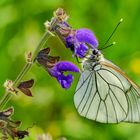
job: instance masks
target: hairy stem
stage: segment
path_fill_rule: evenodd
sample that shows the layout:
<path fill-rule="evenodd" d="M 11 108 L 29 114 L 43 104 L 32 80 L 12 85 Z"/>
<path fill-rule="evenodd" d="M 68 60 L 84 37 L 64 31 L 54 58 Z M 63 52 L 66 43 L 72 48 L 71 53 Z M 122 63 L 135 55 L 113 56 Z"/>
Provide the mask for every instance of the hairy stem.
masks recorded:
<path fill-rule="evenodd" d="M 35 50 L 33 54 L 33 58 L 31 59 L 33 59 L 33 63 L 29 63 L 27 62 L 19 74 L 14 82 L 13 86 L 16 87 L 17 87 L 17 86 L 21 81 L 23 78 L 27 73 L 30 69 L 35 61 L 35 59 L 38 53 L 41 48 L 46 42 L 48 39 L 50 35 L 48 32 L 46 32 L 39 43 Z M 8 92 L 7 91 L 2 99 L 1 98 L 0 105 L 0 110 L 2 110 L 8 101 L 12 98 L 13 94 L 12 94 Z"/>
<path fill-rule="evenodd" d="M 54 13 L 54 17 L 52 18 L 50 22 L 46 22 L 45 25 L 48 30 L 43 36 L 41 40 L 37 46 L 33 54 L 32 55 L 32 63 L 27 62 L 17 77 L 13 84 L 13 87 L 16 88 L 19 84 L 23 78 L 25 76 L 32 66 L 36 59 L 36 57 L 41 48 L 43 47 L 50 36 L 51 35 L 50 33 L 54 31 L 55 31 L 55 30 L 57 26 L 57 24 L 62 23 L 67 20 L 67 16 L 68 17 L 65 12 L 62 8 L 58 8 Z M 6 104 L 11 98 L 14 95 L 8 92 L 6 92 L 4 96 L 0 101 L 0 110 L 2 110 Z"/>

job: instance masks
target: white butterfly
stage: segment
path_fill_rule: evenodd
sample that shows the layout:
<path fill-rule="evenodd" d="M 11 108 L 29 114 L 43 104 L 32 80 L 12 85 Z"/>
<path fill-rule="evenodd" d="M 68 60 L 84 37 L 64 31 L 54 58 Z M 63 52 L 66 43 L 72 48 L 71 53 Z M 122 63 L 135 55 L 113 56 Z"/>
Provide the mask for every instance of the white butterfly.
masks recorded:
<path fill-rule="evenodd" d="M 91 55 L 89 55 L 88 59 L 86 58 L 83 63 L 83 71 L 80 78 L 77 86 L 76 89 L 74 97 L 74 103 L 80 115 L 89 119 L 104 123 L 109 123 L 130 122 L 140 122 L 140 88 L 126 76 L 124 72 L 123 72 L 116 66 L 109 61 L 105 59 L 104 58 L 102 54 L 98 51 L 94 50 Z"/>

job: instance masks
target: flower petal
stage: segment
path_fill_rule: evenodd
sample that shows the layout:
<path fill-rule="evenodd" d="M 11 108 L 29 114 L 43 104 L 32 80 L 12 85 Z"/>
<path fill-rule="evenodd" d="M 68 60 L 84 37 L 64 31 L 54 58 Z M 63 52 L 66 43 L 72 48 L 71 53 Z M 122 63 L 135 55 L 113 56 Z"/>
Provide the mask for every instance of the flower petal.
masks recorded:
<path fill-rule="evenodd" d="M 69 74 L 65 76 L 63 73 L 67 71 L 74 72 L 80 72 L 79 68 L 72 63 L 70 62 L 64 61 L 60 61 L 62 62 L 59 62 L 56 64 L 55 65 L 53 68 L 48 69 L 49 74 L 57 79 L 60 84 L 61 84 L 62 88 L 64 88 L 68 89 L 70 87 L 73 80 L 73 76 L 70 74 Z"/>
<path fill-rule="evenodd" d="M 59 77 L 57 79 L 59 83 L 60 83 L 62 87 L 66 89 L 70 88 L 71 84 L 73 80 L 73 76 L 70 74 L 69 74 L 66 76 L 65 76 L 62 74 L 63 75 L 59 75 Z"/>
<path fill-rule="evenodd" d="M 77 66 L 70 62 L 64 61 L 60 61 L 62 62 L 58 62 L 54 67 L 56 67 L 57 71 L 62 72 L 66 71 L 75 72 L 80 72 L 79 68 Z"/>
<path fill-rule="evenodd" d="M 94 34 L 91 30 L 83 28 L 82 29 L 76 30 L 76 37 L 79 42 L 87 43 L 90 44 L 93 49 L 97 48 L 98 44 L 98 42 Z"/>
<path fill-rule="evenodd" d="M 80 58 L 86 57 L 85 56 L 85 55 L 88 50 L 88 46 L 87 46 L 83 43 L 78 46 L 80 47 L 76 47 L 75 50 L 75 54 Z"/>
<path fill-rule="evenodd" d="M 69 35 L 69 36 L 65 38 L 66 44 L 67 49 L 68 48 L 72 48 L 70 47 L 73 46 L 75 41 L 74 35 L 70 34 L 72 35 Z"/>

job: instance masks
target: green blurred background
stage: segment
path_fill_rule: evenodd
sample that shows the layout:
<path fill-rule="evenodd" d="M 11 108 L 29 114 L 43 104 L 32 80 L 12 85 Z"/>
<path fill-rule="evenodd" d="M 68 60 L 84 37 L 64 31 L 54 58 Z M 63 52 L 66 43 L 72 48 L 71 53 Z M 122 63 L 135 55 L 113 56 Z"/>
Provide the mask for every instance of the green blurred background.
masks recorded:
<path fill-rule="evenodd" d="M 25 63 L 25 53 L 29 51 L 33 51 L 39 42 L 45 30 L 43 23 L 51 18 L 53 11 L 60 7 L 64 8 L 70 16 L 69 23 L 76 29 L 83 27 L 89 28 L 94 31 L 99 41 L 100 45 L 103 45 L 108 38 L 111 32 L 122 17 L 124 20 L 110 42 L 117 41 L 116 45 L 103 51 L 104 56 L 120 67 L 135 81 L 140 85 L 140 47 L 139 43 L 140 39 L 140 0 L 31 0 L 33 1 L 25 0 L 0 0 L 0 97 L 2 97 L 4 93 L 3 83 L 6 79 L 10 79 L 14 80 L 24 65 Z M 62 89 L 55 79 L 51 78 L 47 73 L 47 72 L 37 65 L 34 65 L 29 73 L 25 76 L 25 80 L 32 78 L 36 80 L 35 86 L 32 89 L 34 97 L 27 97 L 21 93 L 17 96 L 14 96 L 7 106 L 14 106 L 15 112 L 13 119 L 22 120 L 23 123 L 20 129 L 25 129 L 35 123 L 37 124 L 30 129 L 30 136 L 25 138 L 25 140 L 33 140 L 37 139 L 38 135 L 45 133 L 49 133 L 56 139 L 63 136 L 70 140 L 136 140 L 140 140 L 140 124 L 136 124 L 122 123 L 117 125 L 103 124 L 88 120 L 81 117 L 77 113 L 73 103 L 73 96 L 75 87 L 79 77 L 79 74 L 75 75 L 75 79 L 71 88 L 67 90 Z M 71 57 L 71 52 L 65 48 L 65 46 L 55 37 L 51 37 L 46 45 L 52 48 L 52 54 L 61 56 L 61 59 L 71 61 L 78 65 L 75 59 Z"/>

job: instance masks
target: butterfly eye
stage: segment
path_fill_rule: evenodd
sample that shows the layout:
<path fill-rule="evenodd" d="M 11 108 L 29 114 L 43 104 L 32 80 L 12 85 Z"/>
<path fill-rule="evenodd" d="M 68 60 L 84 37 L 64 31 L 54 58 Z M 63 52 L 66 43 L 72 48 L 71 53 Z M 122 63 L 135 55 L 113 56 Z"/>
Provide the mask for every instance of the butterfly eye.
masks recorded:
<path fill-rule="evenodd" d="M 92 52 L 93 55 L 97 55 L 98 54 L 98 50 L 94 49 Z"/>

